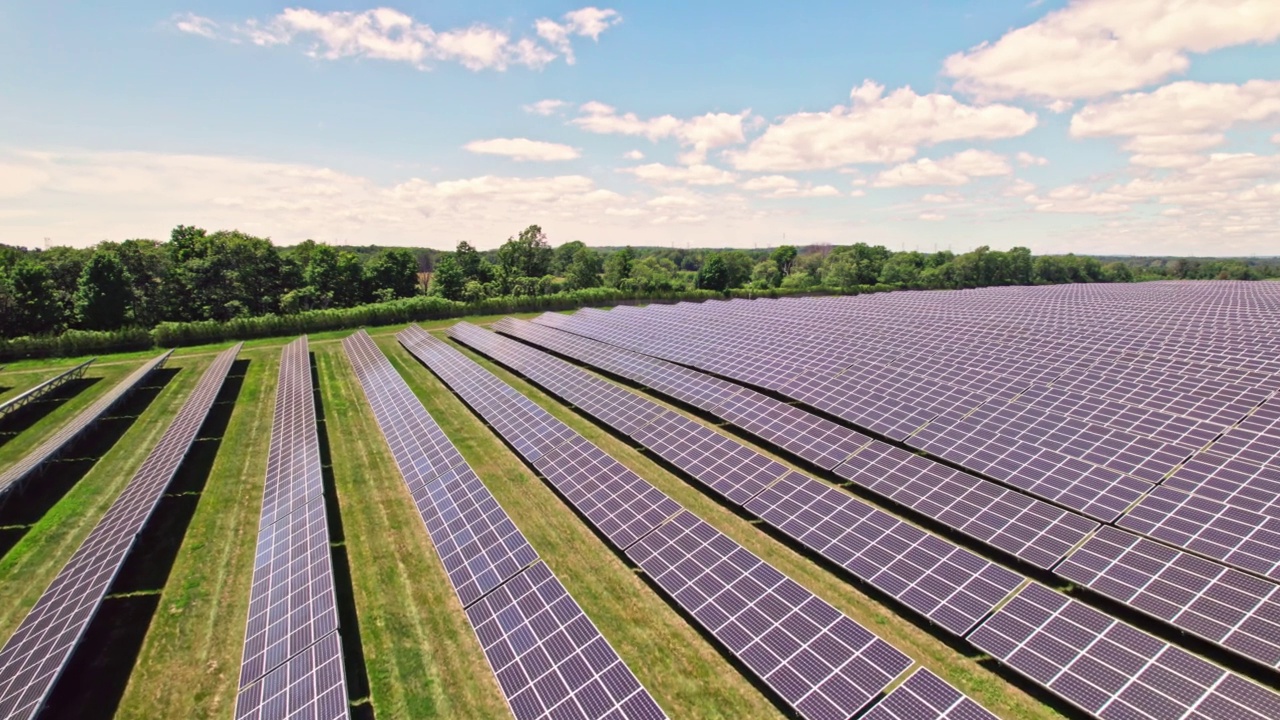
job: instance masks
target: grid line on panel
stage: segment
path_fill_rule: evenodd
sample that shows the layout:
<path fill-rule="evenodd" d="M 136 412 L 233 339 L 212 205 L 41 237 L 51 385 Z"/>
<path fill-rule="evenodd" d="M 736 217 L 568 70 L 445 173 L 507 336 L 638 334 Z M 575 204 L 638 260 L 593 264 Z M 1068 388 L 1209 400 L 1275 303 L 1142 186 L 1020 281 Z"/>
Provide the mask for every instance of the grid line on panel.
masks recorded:
<path fill-rule="evenodd" d="M 862 716 L 860 720 L 996 720 L 996 716 L 927 669 L 920 667 L 903 683 L 891 691 Z"/>
<path fill-rule="evenodd" d="M 749 502 L 745 508 L 792 538 L 955 635 L 962 636 L 1020 585 L 1023 578 L 970 552 L 893 517 L 845 493 L 792 472 Z"/>
<path fill-rule="evenodd" d="M 1217 560 L 1229 565 L 1280 581 L 1280 520 L 1168 487 L 1157 487 L 1115 524 L 1119 526 Z"/>
<path fill-rule="evenodd" d="M 1244 573 L 1113 527 L 1104 527 L 1054 570 L 1058 575 L 1269 667 L 1280 667 L 1280 585 Z"/>
<path fill-rule="evenodd" d="M 682 606 L 705 630 L 714 636 L 804 718 L 846 718 L 858 711 L 912 664 L 910 659 L 692 514 L 684 511 L 625 551 L 627 555 Z"/>
<path fill-rule="evenodd" d="M 1138 718 L 1157 720 L 1173 717 L 1237 718 L 1241 720 L 1262 720 L 1280 713 L 1279 695 L 1035 582 L 1030 584 L 968 636 L 971 643 L 1006 665 L 1091 714 L 1105 719 Z"/>

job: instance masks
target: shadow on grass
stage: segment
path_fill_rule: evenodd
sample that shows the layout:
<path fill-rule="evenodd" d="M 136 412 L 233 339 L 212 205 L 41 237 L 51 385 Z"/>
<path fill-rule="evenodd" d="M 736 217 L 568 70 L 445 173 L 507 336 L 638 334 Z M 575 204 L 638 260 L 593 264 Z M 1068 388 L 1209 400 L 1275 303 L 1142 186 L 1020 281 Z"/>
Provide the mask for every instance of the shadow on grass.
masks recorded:
<path fill-rule="evenodd" d="M 0 508 L 0 558 L 7 554 L 45 514 L 65 496 L 113 447 L 177 373 L 176 369 L 167 368 L 156 370 L 124 399 L 66 447 L 59 457 L 50 461 L 25 482 L 25 486 L 13 491 Z"/>
<path fill-rule="evenodd" d="M 345 672 L 352 720 L 375 720 L 374 705 L 368 700 L 371 690 L 367 672 L 354 596 L 353 585 L 340 508 L 336 492 L 323 398 L 320 389 L 315 354 L 310 355 L 312 383 L 327 521 L 330 537 L 335 591 Z"/>
<path fill-rule="evenodd" d="M 48 394 L 27 404 L 4 417 L 0 422 L 0 447 L 16 438 L 19 434 L 28 429 L 69 400 L 101 380 L 99 377 L 83 378 L 68 381 Z"/>
<path fill-rule="evenodd" d="M 177 555 L 208 478 L 242 386 L 249 360 L 234 362 L 214 404 L 186 456 L 125 559 L 104 600 L 54 686 L 42 718 L 82 718 L 90 720 L 113 718 L 124 692 Z"/>

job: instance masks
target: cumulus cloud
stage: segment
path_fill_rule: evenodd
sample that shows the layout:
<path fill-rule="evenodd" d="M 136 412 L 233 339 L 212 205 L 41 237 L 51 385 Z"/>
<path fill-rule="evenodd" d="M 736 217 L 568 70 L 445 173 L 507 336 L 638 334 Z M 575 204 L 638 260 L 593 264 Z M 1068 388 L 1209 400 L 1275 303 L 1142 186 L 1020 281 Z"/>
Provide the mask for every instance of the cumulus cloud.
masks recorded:
<path fill-rule="evenodd" d="M 842 193 L 832 185 L 822 185 L 802 184 L 796 179 L 780 175 L 770 175 L 753 178 L 741 184 L 742 189 L 759 193 L 764 197 L 777 198 L 805 198 L 838 196 Z"/>
<path fill-rule="evenodd" d="M 944 74 L 956 78 L 959 89 L 985 99 L 1040 98 L 1055 100 L 1087 98 L 1143 87 L 1188 70 L 1190 53 L 1202 53 L 1240 44 L 1272 42 L 1280 37 L 1280 4 L 1270 0 L 1127 0 L 1121 4 L 1107 0 L 1077 0 L 1027 26 L 1010 31 L 994 42 L 985 42 L 965 52 L 953 54 L 944 61 Z"/>
<path fill-rule="evenodd" d="M 219 27 L 217 23 L 209 18 L 196 15 L 188 12 L 173 16 L 174 25 L 179 31 L 212 39 L 216 37 Z"/>
<path fill-rule="evenodd" d="M 1015 158 L 1020 167 L 1043 166 L 1048 164 L 1047 158 L 1037 156 L 1025 151 L 1021 151 L 1016 154 Z"/>
<path fill-rule="evenodd" d="M 1045 196 L 1029 195 L 1024 199 L 1039 212 L 1102 214 L 1122 213 L 1130 209 L 1126 196 L 1108 192 L 1096 192 L 1082 185 L 1074 184 L 1053 189 Z"/>
<path fill-rule="evenodd" d="M 1280 81 L 1252 80 L 1242 84 L 1187 82 L 1172 83 L 1151 92 L 1132 93 L 1113 100 L 1087 105 L 1071 118 L 1070 133 L 1076 137 L 1132 136 L 1180 136 L 1221 137 L 1218 133 L 1238 123 L 1280 119 Z"/>
<path fill-rule="evenodd" d="M 644 153 L 638 150 L 632 150 L 627 152 L 623 154 L 624 159 L 635 161 L 644 159 Z"/>
<path fill-rule="evenodd" d="M 532 140 L 524 138 L 498 138 L 487 140 L 478 140 L 469 143 L 463 147 L 472 153 L 499 155 L 506 156 L 518 161 L 556 161 L 571 160 L 580 157 L 580 151 L 567 145 Z"/>
<path fill-rule="evenodd" d="M 250 19 L 224 29 L 212 20 L 190 14 L 175 16 L 173 25 L 182 32 L 237 42 L 245 39 L 259 46 L 285 45 L 309 42 L 308 55 L 321 59 L 366 58 L 407 63 L 421 69 L 427 69 L 432 61 L 456 62 L 473 71 L 488 69 L 502 71 L 513 65 L 541 68 L 562 55 L 569 64 L 575 62 L 570 37 L 581 36 L 597 40 L 601 31 L 621 20 L 615 11 L 589 7 L 567 13 L 562 24 L 544 19 L 535 22 L 535 32 L 553 46 L 548 47 L 529 37 L 515 39 L 505 31 L 480 23 L 461 28 L 439 31 L 398 10 L 384 7 L 361 11 L 321 11 L 305 8 L 289 8 L 267 20 Z"/>
<path fill-rule="evenodd" d="M 923 221 L 934 222 L 945 220 L 946 216 L 942 214 L 933 212 L 925 212 L 918 215 L 918 219 Z"/>
<path fill-rule="evenodd" d="M 927 158 L 899 165 L 879 174 L 871 184 L 875 187 L 923 186 L 933 185 L 944 186 L 954 186 L 966 184 L 974 178 L 1011 174 L 1012 170 L 1006 158 L 993 152 L 971 149 L 935 161 Z"/>
<path fill-rule="evenodd" d="M 656 185 L 683 184 L 703 186 L 728 185 L 736 182 L 737 177 L 734 173 L 708 165 L 670 166 L 659 163 L 652 163 L 630 168 L 623 168 L 618 171 L 633 175 L 641 181 Z"/>
<path fill-rule="evenodd" d="M 621 17 L 613 9 L 601 9 L 594 7 L 587 7 L 564 14 L 559 23 L 549 19 L 539 19 L 535 24 L 536 33 L 564 56 L 567 64 L 573 65 L 576 61 L 570 40 L 572 36 L 590 37 L 593 41 L 598 41 L 599 35 L 608 28 L 621 22 Z"/>
<path fill-rule="evenodd" d="M 696 165 L 703 163 L 709 150 L 746 141 L 744 123 L 750 116 L 749 109 L 738 114 L 722 113 L 710 113 L 683 120 L 668 114 L 643 120 L 634 113 L 619 114 L 616 108 L 593 100 L 580 106 L 580 116 L 569 122 L 588 132 L 599 134 L 614 134 L 644 137 L 652 141 L 673 137 L 686 151 L 680 157 L 681 164 Z"/>
<path fill-rule="evenodd" d="M 562 107 L 567 104 L 565 101 L 556 99 L 545 99 L 534 103 L 522 106 L 523 110 L 528 113 L 543 116 L 549 116 L 555 113 Z"/>
<path fill-rule="evenodd" d="M 838 106 L 827 112 L 807 112 L 786 116 L 770 126 L 743 151 L 726 153 L 732 163 L 738 170 L 759 171 L 787 171 L 834 168 L 857 163 L 900 163 L 914 156 L 919 146 L 959 140 L 1008 138 L 1023 135 L 1036 126 L 1036 116 L 1019 108 L 1002 105 L 973 106 L 964 104 L 945 94 L 918 95 L 907 86 L 886 95 L 884 87 L 868 80 L 851 92 L 851 106 Z"/>

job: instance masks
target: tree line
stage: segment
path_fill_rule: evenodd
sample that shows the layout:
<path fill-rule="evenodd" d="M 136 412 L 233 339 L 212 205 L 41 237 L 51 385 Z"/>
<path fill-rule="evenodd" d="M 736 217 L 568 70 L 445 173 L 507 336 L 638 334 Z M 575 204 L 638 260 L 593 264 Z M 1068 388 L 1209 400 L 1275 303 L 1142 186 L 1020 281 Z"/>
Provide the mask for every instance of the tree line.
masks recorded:
<path fill-rule="evenodd" d="M 208 232 L 198 227 L 177 226 L 167 241 L 135 240 L 102 243 L 90 248 L 56 247 L 39 251 L 0 245 L 0 338 L 55 337 L 67 332 L 134 332 L 140 344 L 153 327 L 182 337 L 184 323 L 209 334 L 218 323 L 260 328 L 306 326 L 286 319 L 328 313 L 328 323 L 409 313 L 402 300 L 435 298 L 447 304 L 425 305 L 411 312 L 450 312 L 468 307 L 509 307 L 531 305 L 519 298 L 545 298 L 557 308 L 595 299 L 700 297 L 705 291 L 726 294 L 852 293 L 896 289 L 937 289 L 1080 282 L 1123 282 L 1164 277 L 1249 279 L 1280 276 L 1280 266 L 1274 261 L 1158 258 L 1100 258 L 1070 255 L 1035 256 L 1022 246 L 1002 251 L 983 246 L 966 253 L 895 251 L 872 244 L 789 246 L 755 250 L 640 247 L 597 248 L 575 241 L 552 247 L 540 226 L 531 225 L 493 250 L 481 251 L 463 240 L 451 253 L 422 248 L 336 247 L 308 241 L 292 247 L 277 248 L 270 240 L 235 231 Z M 369 308 L 358 313 L 332 314 L 351 308 Z"/>

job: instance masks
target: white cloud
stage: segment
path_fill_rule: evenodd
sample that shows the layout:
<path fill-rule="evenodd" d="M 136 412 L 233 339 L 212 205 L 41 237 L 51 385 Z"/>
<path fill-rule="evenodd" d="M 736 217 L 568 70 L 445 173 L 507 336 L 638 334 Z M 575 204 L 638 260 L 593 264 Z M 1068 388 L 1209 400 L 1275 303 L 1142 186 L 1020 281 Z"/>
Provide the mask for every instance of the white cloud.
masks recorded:
<path fill-rule="evenodd" d="M 918 219 L 924 221 L 935 222 L 945 220 L 946 216 L 940 213 L 928 212 L 918 214 Z"/>
<path fill-rule="evenodd" d="M 734 183 L 738 177 L 733 173 L 708 165 L 696 165 L 681 167 L 668 166 L 658 163 L 652 163 L 632 168 L 623 168 L 618 171 L 631 174 L 641 181 L 658 185 L 683 183 L 683 184 L 704 186 L 725 185 Z"/>
<path fill-rule="evenodd" d="M 1280 134 L 1278 134 L 1271 137 L 1271 140 L 1273 143 L 1280 144 Z"/>
<path fill-rule="evenodd" d="M 684 120 L 679 119 L 669 114 L 643 120 L 634 113 L 618 114 L 616 108 L 593 100 L 580 106 L 581 115 L 570 122 L 582 129 L 597 134 L 615 134 L 645 137 L 652 141 L 674 137 L 681 146 L 688 149 L 679 158 L 683 165 L 696 165 L 704 163 L 709 150 L 745 141 L 744 123 L 750 116 L 749 110 L 737 114 L 723 113 L 709 113 Z"/>
<path fill-rule="evenodd" d="M 1120 4 L 1111 0 L 1077 0 L 1029 25 L 1010 31 L 994 42 L 985 42 L 965 52 L 953 54 L 944 61 L 944 74 L 956 78 L 960 90 L 988 99 L 1031 97 L 1054 99 L 1089 98 L 1142 87 L 1187 70 L 1190 63 L 1187 53 L 1203 53 L 1235 45 L 1272 42 L 1280 36 L 1280 4 L 1272 0 L 1126 0 Z"/>
<path fill-rule="evenodd" d="M 540 19 L 534 26 L 537 34 L 552 43 L 552 49 L 528 37 L 515 39 L 507 32 L 479 22 L 463 28 L 439 31 L 398 10 L 383 7 L 362 11 L 321 11 L 305 8 L 288 8 L 268 20 L 249 19 L 220 34 L 216 23 L 209 19 L 189 14 L 174 17 L 175 27 L 184 32 L 237 42 L 244 38 L 259 46 L 291 45 L 296 40 L 311 42 L 307 55 L 321 59 L 367 58 L 406 63 L 425 70 L 432 61 L 456 62 L 473 71 L 489 69 L 501 71 L 515 65 L 539 69 L 563 55 L 570 65 L 574 60 L 570 37 L 575 36 L 591 37 L 595 41 L 604 29 L 620 20 L 615 11 L 590 7 L 567 13 L 562 24 Z M 551 26 L 560 29 L 543 31 Z"/>
<path fill-rule="evenodd" d="M 966 184 L 975 177 L 986 177 L 1011 174 L 1013 170 L 1004 156 L 987 151 L 971 149 L 935 161 L 927 158 L 899 165 L 879 174 L 871 184 L 875 187 L 924 186 L 932 185 L 953 186 Z"/>
<path fill-rule="evenodd" d="M 813 186 L 811 183 L 803 185 L 796 179 L 780 175 L 770 175 L 753 178 L 739 185 L 742 189 L 759 193 L 764 197 L 777 198 L 806 198 L 839 196 L 841 192 L 832 185 Z"/>
<path fill-rule="evenodd" d="M 518 161 L 556 161 L 571 160 L 580 157 L 580 151 L 567 145 L 531 140 L 524 138 L 499 138 L 488 140 L 478 140 L 469 143 L 463 147 L 472 153 L 500 155 L 506 156 Z"/>
<path fill-rule="evenodd" d="M 1125 196 L 1107 192 L 1095 192 L 1081 185 L 1069 185 L 1054 189 L 1044 197 L 1029 195 L 1024 199 L 1039 212 L 1097 214 L 1110 214 L 1126 212 L 1130 207 Z"/>
<path fill-rule="evenodd" d="M 977 106 L 966 105 L 947 95 L 940 94 L 918 95 L 906 86 L 885 96 L 883 86 L 868 80 L 851 92 L 850 107 L 838 106 L 827 112 L 807 112 L 786 116 L 771 126 L 744 151 L 726 154 L 737 169 L 753 171 L 783 171 L 833 168 L 856 163 L 893 163 L 905 161 L 914 155 L 918 146 L 957 140 L 1007 138 L 1024 134 L 1036 126 L 1036 116 L 1019 108 L 1001 105 Z"/>
<path fill-rule="evenodd" d="M 628 160 L 636 161 L 644 159 L 644 153 L 638 150 L 632 150 L 624 153 L 623 157 Z"/>
<path fill-rule="evenodd" d="M 1225 83 L 1177 82 L 1162 87 L 1152 92 L 1127 94 L 1117 99 L 1085 106 L 1071 119 L 1070 132 L 1073 137 L 1134 136 L 1174 136 L 1211 135 L 1222 131 L 1237 123 L 1269 120 L 1280 117 L 1280 81 L 1252 80 L 1239 85 Z"/>
<path fill-rule="evenodd" d="M 930 193 L 922 196 L 921 201 L 928 203 L 933 203 L 937 204 L 954 202 L 960 198 L 950 195 L 944 194 Z"/>
<path fill-rule="evenodd" d="M 186 33 L 198 35 L 207 38 L 215 38 L 217 34 L 218 24 L 209 18 L 196 15 L 192 13 L 185 13 L 174 16 L 173 21 L 178 30 Z"/>
<path fill-rule="evenodd" d="M 1133 153 L 1151 155 L 1177 154 L 1198 152 L 1222 144 L 1225 140 L 1225 135 L 1218 133 L 1210 134 L 1166 135 L 1147 135 L 1131 137 L 1122 148 Z"/>
<path fill-rule="evenodd" d="M 1014 180 L 1000 193 L 1005 197 L 1024 197 L 1032 193 L 1036 190 L 1036 185 L 1023 179 L 1019 178 Z"/>
<path fill-rule="evenodd" d="M 850 191 L 849 196 L 852 197 L 864 197 L 866 194 L 866 190 L 857 189 Z"/>
<path fill-rule="evenodd" d="M 564 55 L 567 64 L 573 65 L 576 61 L 570 39 L 572 35 L 588 37 L 597 42 L 599 35 L 608 28 L 621 22 L 622 18 L 613 9 L 601 9 L 593 7 L 587 7 L 564 14 L 560 23 L 544 18 L 535 22 L 536 33 Z"/>
<path fill-rule="evenodd" d="M 1037 156 L 1025 151 L 1021 151 L 1016 154 L 1015 158 L 1019 166 L 1023 167 L 1042 166 L 1049 164 L 1047 158 Z"/>
<path fill-rule="evenodd" d="M 1133 165 L 1152 168 L 1186 168 L 1204 163 L 1207 159 L 1205 155 L 1187 154 L 1135 154 L 1129 157 L 1129 162 Z"/>
<path fill-rule="evenodd" d="M 556 99 L 545 99 L 534 103 L 522 106 L 523 110 L 528 113 L 543 116 L 549 116 L 555 113 L 562 107 L 567 104 L 565 101 Z"/>

